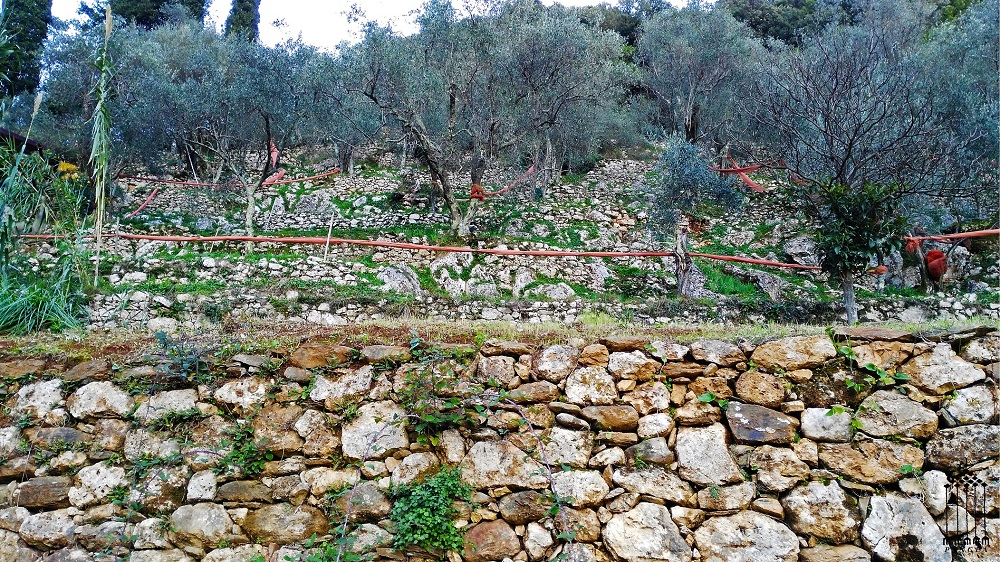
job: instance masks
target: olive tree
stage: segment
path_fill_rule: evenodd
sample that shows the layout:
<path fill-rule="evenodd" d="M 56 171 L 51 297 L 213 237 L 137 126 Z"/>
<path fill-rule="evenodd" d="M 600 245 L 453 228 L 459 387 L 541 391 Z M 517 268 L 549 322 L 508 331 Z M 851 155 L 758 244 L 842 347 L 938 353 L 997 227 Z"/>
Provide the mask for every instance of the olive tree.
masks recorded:
<path fill-rule="evenodd" d="M 361 92 L 414 140 L 434 178 L 439 182 L 452 219 L 451 232 L 465 237 L 481 201 L 470 197 L 466 205 L 459 189 L 459 175 L 468 172 L 472 185 L 479 184 L 489 163 L 499 158 L 538 153 L 546 134 L 556 130 L 574 108 L 615 101 L 622 82 L 622 37 L 584 24 L 574 11 L 558 6 L 547 8 L 526 0 L 497 3 L 484 14 L 460 19 L 448 1 L 431 0 L 420 15 L 420 34 L 402 38 L 388 29 L 369 25 L 364 41 L 349 53 L 355 74 L 361 78 Z"/>
<path fill-rule="evenodd" d="M 771 157 L 785 161 L 792 173 L 794 197 L 803 202 L 807 213 L 822 224 L 816 236 L 824 269 L 841 281 L 848 323 L 857 322 L 857 309 L 854 291 L 854 277 L 867 268 L 871 257 L 881 256 L 902 244 L 902 223 L 897 214 L 901 196 L 925 188 L 954 156 L 955 141 L 937 104 L 937 91 L 927 78 L 916 54 L 922 33 L 919 15 L 905 11 L 901 3 L 870 3 L 855 26 L 834 26 L 806 41 L 800 49 L 778 48 L 754 70 L 758 79 L 749 97 L 740 103 L 741 109 L 757 126 L 756 141 L 770 150 Z"/>
<path fill-rule="evenodd" d="M 754 59 L 759 54 L 760 46 L 750 35 L 748 28 L 737 20 L 724 8 L 693 3 L 682 9 L 658 12 L 642 23 L 638 49 L 638 58 L 644 71 L 643 84 L 658 102 L 661 125 L 669 133 L 680 133 L 691 143 L 703 136 L 714 132 L 728 119 L 735 94 L 746 81 Z"/>

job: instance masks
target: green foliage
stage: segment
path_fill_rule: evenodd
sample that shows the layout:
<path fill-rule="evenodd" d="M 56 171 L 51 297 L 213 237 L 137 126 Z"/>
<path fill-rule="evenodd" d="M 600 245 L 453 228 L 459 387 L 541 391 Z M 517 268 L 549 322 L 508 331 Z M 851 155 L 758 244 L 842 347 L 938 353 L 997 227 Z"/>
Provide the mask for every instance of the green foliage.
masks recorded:
<path fill-rule="evenodd" d="M 186 15 L 200 22 L 205 18 L 208 0 L 111 0 L 110 5 L 114 14 L 134 23 L 140 27 L 151 28 L 165 23 L 170 15 L 166 8 L 171 4 L 180 4 L 186 11 Z"/>
<path fill-rule="evenodd" d="M 261 0 L 234 0 L 229 17 L 226 22 L 225 29 L 226 36 L 234 35 L 252 41 L 256 41 L 259 34 L 258 28 L 260 19 L 259 8 Z"/>
<path fill-rule="evenodd" d="M 698 262 L 698 266 L 707 277 L 706 288 L 716 293 L 727 296 L 732 295 L 738 296 L 744 299 L 752 299 L 761 297 L 761 293 L 754 285 L 746 283 L 731 275 L 724 273 L 713 263 Z"/>
<path fill-rule="evenodd" d="M 451 503 L 457 500 L 468 501 L 471 493 L 471 488 L 460 480 L 460 471 L 456 468 L 447 468 L 420 483 L 390 489 L 390 495 L 394 502 L 390 517 L 395 531 L 393 546 L 398 549 L 414 546 L 423 548 L 430 552 L 443 555 L 447 551 L 462 549 L 464 544 L 463 532 L 454 526 L 453 519 L 457 512 Z"/>
<path fill-rule="evenodd" d="M 484 394 L 481 388 L 469 388 L 467 394 L 471 399 L 463 397 L 458 391 L 461 380 L 452 367 L 452 363 L 445 359 L 440 349 L 434 348 L 426 351 L 420 350 L 421 365 L 406 372 L 402 389 L 397 392 L 400 403 L 407 411 L 410 416 L 407 421 L 416 433 L 419 441 L 436 445 L 440 432 L 450 428 L 473 425 L 477 425 L 481 417 L 488 414 L 488 408 L 500 399 L 500 394 Z M 415 337 L 410 346 L 420 345 L 420 339 Z"/>
<path fill-rule="evenodd" d="M 178 411 L 171 411 L 156 419 L 146 424 L 146 428 L 153 431 L 175 431 L 182 425 L 205 418 L 207 416 L 195 407 L 188 410 Z"/>
<path fill-rule="evenodd" d="M 905 186 L 890 184 L 863 183 L 854 187 L 831 182 L 812 184 L 800 188 L 801 194 L 813 203 L 805 207 L 811 216 L 823 227 L 816 230 L 815 237 L 824 270 L 837 275 L 847 272 L 859 273 L 865 270 L 873 257 L 882 257 L 901 247 L 907 220 L 900 215 L 901 194 L 906 190 Z"/>
<path fill-rule="evenodd" d="M 653 174 L 648 178 L 647 187 L 652 199 L 652 217 L 651 226 L 661 239 L 670 238 L 673 234 L 672 226 L 679 213 L 692 213 L 699 205 L 710 202 L 731 209 L 738 208 L 742 203 L 743 197 L 734 180 L 722 177 L 708 169 L 709 164 L 704 158 L 699 148 L 676 135 L 665 138 L 665 148 Z"/>
<path fill-rule="evenodd" d="M 273 460 L 274 456 L 266 447 L 266 440 L 256 440 L 253 425 L 249 422 L 244 421 L 237 423 L 235 427 L 227 432 L 228 438 L 223 440 L 222 446 L 232 449 L 220 460 L 219 465 L 214 469 L 218 472 L 224 474 L 239 469 L 245 475 L 250 477 L 258 475 L 262 472 L 267 461 Z"/>
<path fill-rule="evenodd" d="M 902 465 L 899 469 L 900 474 L 905 476 L 909 476 L 919 478 L 924 472 L 918 467 L 908 464 L 905 465 Z"/>
<path fill-rule="evenodd" d="M 193 341 L 185 339 L 175 339 L 161 331 L 153 335 L 161 347 L 160 352 L 155 356 L 157 360 L 156 369 L 158 375 L 165 378 L 174 378 L 197 383 L 206 382 L 210 377 L 210 366 L 208 360 L 211 353 L 215 348 L 203 346 Z"/>
<path fill-rule="evenodd" d="M 706 403 L 710 403 L 715 402 L 722 410 L 726 410 L 729 402 L 728 400 L 717 397 L 714 393 L 708 392 L 702 394 L 697 397 L 700 402 Z"/>
<path fill-rule="evenodd" d="M 827 25 L 833 22 L 849 22 L 858 8 L 854 2 L 831 2 L 811 0 L 781 0 L 765 1 L 743 0 L 725 0 L 724 4 L 732 13 L 735 18 L 745 23 L 761 37 L 773 38 L 791 44 L 799 44 L 804 37 L 809 37 L 820 31 Z"/>
<path fill-rule="evenodd" d="M 23 93 L 33 93 L 39 85 L 41 67 L 40 62 L 48 27 L 51 21 L 52 0 L 5 0 L 0 13 L 0 21 L 11 39 L 13 48 L 4 58 L 3 72 L 7 79 L 0 82 L 0 94 L 6 98 Z"/>
<path fill-rule="evenodd" d="M 80 277 L 71 258 L 63 257 L 49 275 L 41 275 L 13 272 L 0 272 L 0 334 L 22 335 L 45 329 L 56 331 L 78 328 L 85 311 L 85 298 L 80 289 Z"/>

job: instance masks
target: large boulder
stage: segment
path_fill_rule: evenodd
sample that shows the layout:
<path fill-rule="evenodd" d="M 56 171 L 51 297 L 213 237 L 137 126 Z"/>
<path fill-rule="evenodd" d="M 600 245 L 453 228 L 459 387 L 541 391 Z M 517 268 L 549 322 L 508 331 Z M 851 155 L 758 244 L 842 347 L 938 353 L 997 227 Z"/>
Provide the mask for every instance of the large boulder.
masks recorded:
<path fill-rule="evenodd" d="M 598 367 L 584 367 L 575 370 L 567 377 L 565 385 L 565 393 L 568 402 L 582 406 L 589 405 L 611 405 L 618 399 L 618 395 L 614 380 L 604 368 Z"/>
<path fill-rule="evenodd" d="M 71 395 L 67 402 L 67 406 L 71 415 L 78 419 L 88 420 L 98 418 L 116 417 L 123 418 L 131 411 L 133 400 L 130 396 L 115 385 L 109 382 L 102 381 L 86 384 Z"/>
<path fill-rule="evenodd" d="M 487 562 L 501 560 L 512 557 L 517 555 L 521 548 L 520 542 L 517 535 L 506 521 L 499 519 L 498 520 L 483 522 L 469 529 L 465 536 L 466 545 L 463 558 L 467 562 Z"/>
<path fill-rule="evenodd" d="M 341 438 L 343 456 L 349 460 L 378 459 L 388 456 L 398 450 L 410 446 L 407 434 L 402 422 L 406 416 L 406 412 L 394 402 L 385 401 L 363 405 L 359 408 L 355 419 L 343 426 Z"/>
<path fill-rule="evenodd" d="M 749 458 L 750 467 L 757 467 L 757 482 L 762 488 L 775 492 L 785 492 L 810 475 L 809 466 L 798 457 L 793 450 L 785 448 L 779 448 L 767 445 L 754 449 Z"/>
<path fill-rule="evenodd" d="M 956 389 L 963 388 L 983 379 L 987 376 L 983 370 L 958 356 L 950 345 L 942 343 L 935 346 L 930 352 L 919 355 L 906 362 L 899 370 L 910 378 L 910 383 L 922 391 L 931 394 L 944 394 Z"/>
<path fill-rule="evenodd" d="M 631 468 L 618 469 L 613 472 L 612 480 L 615 485 L 623 488 L 632 493 L 650 496 L 674 503 L 687 503 L 692 497 L 694 492 L 690 484 L 682 479 L 678 474 L 658 466 L 652 466 L 643 469 Z"/>
<path fill-rule="evenodd" d="M 629 353 L 620 352 L 611 353 L 607 367 L 611 374 L 616 378 L 620 380 L 624 379 L 628 380 L 647 381 L 652 379 L 659 371 L 661 367 L 661 363 L 650 358 L 640 351 L 633 351 Z"/>
<path fill-rule="evenodd" d="M 540 378 L 554 383 L 558 383 L 565 379 L 576 367 L 579 354 L 579 350 L 573 346 L 563 345 L 555 345 L 544 349 L 535 361 L 535 368 Z"/>
<path fill-rule="evenodd" d="M 565 465 L 575 468 L 586 468 L 594 445 L 594 435 L 589 431 L 573 431 L 559 427 L 554 427 L 545 431 L 541 440 L 540 447 L 547 461 L 554 465 Z"/>
<path fill-rule="evenodd" d="M 171 531 L 169 534 L 171 542 L 180 546 L 190 546 L 202 549 L 210 549 L 226 538 L 232 532 L 233 522 L 223 506 L 213 503 L 200 503 L 193 505 L 183 505 L 173 512 L 170 518 Z"/>
<path fill-rule="evenodd" d="M 702 524 L 694 533 L 697 546 L 702 555 L 702 562 L 794 562 L 798 560 L 799 538 L 783 524 L 762 514 L 752 511 L 742 511 L 734 515 L 726 517 L 715 517 Z"/>
<path fill-rule="evenodd" d="M 938 428 L 938 418 L 935 413 L 897 391 L 879 390 L 864 400 L 858 410 L 856 420 L 860 423 L 860 427 L 866 434 L 878 437 L 898 436 L 925 439 L 933 435 Z"/>
<path fill-rule="evenodd" d="M 799 420 L 795 418 L 756 404 L 743 404 L 735 401 L 729 403 L 726 413 L 726 420 L 735 439 L 740 442 L 773 444 L 778 443 L 788 444 L 794 441 L 799 424 Z"/>
<path fill-rule="evenodd" d="M 242 524 L 243 529 L 252 537 L 264 544 L 270 543 L 289 544 L 307 539 L 314 534 L 319 535 L 325 534 L 328 529 L 328 521 L 321 511 L 313 507 L 305 505 L 295 506 L 288 504 L 273 504 L 250 512 Z"/>
<path fill-rule="evenodd" d="M 594 506 L 599 505 L 610 489 L 607 483 L 599 472 L 593 471 L 564 471 L 553 474 L 551 487 L 560 498 L 564 498 L 571 505 L 575 507 Z"/>
<path fill-rule="evenodd" d="M 481 441 L 474 444 L 467 454 L 461 465 L 462 479 L 475 489 L 484 489 L 504 486 L 523 489 L 539 489 L 547 487 L 549 483 L 543 466 L 529 457 L 525 452 L 507 441 Z"/>
<path fill-rule="evenodd" d="M 941 430 L 930 439 L 925 448 L 928 462 L 931 466 L 951 471 L 958 470 L 974 465 L 982 461 L 992 458 L 1000 457 L 1000 426 L 995 425 L 975 424 Z"/>
<path fill-rule="evenodd" d="M 818 366 L 827 360 L 836 356 L 836 350 L 829 337 L 825 336 L 804 336 L 792 337 L 763 343 L 754 350 L 751 360 L 763 369 L 773 372 L 779 370 L 790 371 L 798 369 L 806 369 Z"/>
<path fill-rule="evenodd" d="M 852 480 L 868 484 L 881 485 L 897 482 L 903 477 L 900 468 L 907 465 L 918 469 L 923 466 L 924 452 L 915 446 L 878 439 L 864 439 L 849 443 L 819 443 L 819 459 L 822 464 L 834 472 Z"/>
<path fill-rule="evenodd" d="M 951 562 L 952 552 L 940 529 L 919 499 L 905 497 L 890 493 L 883 496 L 871 496 L 870 501 L 870 512 L 863 525 L 861 534 L 865 544 L 880 562 L 893 562 L 901 560 L 919 560 L 923 562 Z"/>
<path fill-rule="evenodd" d="M 615 514 L 605 526 L 602 535 L 606 546 L 617 559 L 633 562 L 653 562 L 657 561 L 680 562 L 690 562 L 692 558 L 691 548 L 686 544 L 671 516 L 667 507 L 643 501 L 627 512 Z"/>
<path fill-rule="evenodd" d="M 372 365 L 365 365 L 356 369 L 340 371 L 334 376 L 329 377 L 320 375 L 315 377 L 315 383 L 309 395 L 310 400 L 323 403 L 327 408 L 332 410 L 346 402 L 364 397 L 368 394 L 374 383 Z"/>
<path fill-rule="evenodd" d="M 677 430 L 675 450 L 678 462 L 678 470 L 682 478 L 698 485 L 705 486 L 727 484 L 742 481 L 743 477 L 727 446 L 725 428 L 717 423 L 706 427 L 682 427 Z"/>
<path fill-rule="evenodd" d="M 835 480 L 825 484 L 814 481 L 795 488 L 784 497 L 781 502 L 793 530 L 802 535 L 810 535 L 834 544 L 844 544 L 852 542 L 857 539 L 861 521 L 861 517 L 857 502 L 852 496 L 847 495 Z"/>

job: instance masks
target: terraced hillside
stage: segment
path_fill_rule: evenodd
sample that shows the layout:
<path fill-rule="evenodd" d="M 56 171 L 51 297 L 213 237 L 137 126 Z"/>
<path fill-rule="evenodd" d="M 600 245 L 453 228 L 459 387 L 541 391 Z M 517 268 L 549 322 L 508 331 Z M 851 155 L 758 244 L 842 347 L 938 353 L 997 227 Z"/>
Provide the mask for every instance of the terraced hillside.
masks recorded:
<path fill-rule="evenodd" d="M 700 299 L 678 300 L 672 258 L 615 258 L 504 256 L 356 246 L 221 242 L 177 242 L 112 238 L 102 262 L 102 292 L 93 296 L 90 323 L 95 327 L 144 326 L 154 330 L 195 329 L 230 318 L 256 318 L 333 326 L 388 317 L 527 322 L 632 322 L 644 324 L 705 321 L 826 323 L 840 317 L 839 294 L 823 273 L 696 259 Z M 430 191 L 428 174 L 416 168 L 398 169 L 385 159 L 362 167 L 354 177 L 343 175 L 273 187 L 255 194 L 254 232 L 263 236 L 341 238 L 504 249 L 632 252 L 671 249 L 673 243 L 655 235 L 670 228 L 653 222 L 646 181 L 654 168 L 653 160 L 604 160 L 585 175 L 564 175 L 559 184 L 546 188 L 524 185 L 486 201 L 473 223 L 471 240 L 451 239 L 441 201 Z M 920 281 L 916 260 L 905 254 L 889 256 L 887 275 L 867 275 L 861 282 L 861 320 L 919 322 L 937 318 L 998 317 L 1000 297 L 995 289 L 1000 269 L 992 247 L 958 247 L 951 251 L 944 292 L 928 295 L 913 288 Z M 693 218 L 692 251 L 812 265 L 818 263 L 807 222 L 772 182 L 768 193 L 748 193 L 745 206 L 727 215 L 705 208 Z M 158 184 L 131 180 L 123 182 L 113 230 L 118 233 L 209 236 L 245 234 L 246 196 L 241 189 L 164 186 L 142 211 L 127 219 Z M 303 157 L 297 165 L 288 165 L 289 177 L 304 177 L 330 169 L 320 158 Z M 519 172 L 493 169 L 486 179 L 497 186 L 504 186 Z M 37 247 L 39 260 L 54 259 L 55 249 L 44 244 Z"/>

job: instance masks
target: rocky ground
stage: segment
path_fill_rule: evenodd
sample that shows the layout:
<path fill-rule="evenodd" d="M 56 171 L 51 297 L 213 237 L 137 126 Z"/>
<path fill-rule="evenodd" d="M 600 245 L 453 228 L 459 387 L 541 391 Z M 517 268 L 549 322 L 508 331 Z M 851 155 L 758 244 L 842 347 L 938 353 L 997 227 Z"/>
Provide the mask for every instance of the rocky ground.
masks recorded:
<path fill-rule="evenodd" d="M 639 258 L 618 259 L 504 257 L 341 246 L 324 247 L 259 244 L 248 252 L 243 245 L 221 243 L 191 244 L 116 239 L 109 242 L 102 267 L 104 284 L 92 299 L 90 325 L 95 328 L 139 327 L 166 331 L 202 329 L 229 318 L 254 318 L 334 326 L 402 316 L 446 320 L 579 323 L 601 318 L 641 325 L 708 322 L 759 323 L 767 321 L 822 324 L 840 319 L 839 295 L 823 274 L 759 268 L 699 260 L 704 298 L 681 302 L 675 296 L 671 259 Z M 540 250 L 548 249 L 631 251 L 670 248 L 654 236 L 644 183 L 653 163 L 635 160 L 609 160 L 584 175 L 563 177 L 563 183 L 540 190 L 525 186 L 488 201 L 473 228 L 472 246 Z M 455 243 L 446 236 L 447 216 L 426 190 L 426 175 L 416 169 L 397 170 L 386 160 L 362 169 L 357 176 L 279 186 L 258 194 L 255 229 L 261 235 L 326 236 L 426 243 Z M 929 295 L 914 289 L 920 273 L 909 255 L 890 255 L 888 274 L 861 279 L 861 319 L 869 322 L 992 319 L 1000 318 L 1000 268 L 995 247 L 985 243 L 953 249 L 943 290 Z M 741 211 L 698 222 L 691 249 L 703 252 L 754 257 L 812 265 L 818 260 L 808 234 L 809 227 L 776 192 L 752 194 Z M 119 219 L 112 228 L 119 232 L 166 234 L 242 234 L 245 196 L 232 190 L 167 187 L 135 219 Z M 154 186 L 136 182 L 125 185 L 115 216 L 124 217 L 142 202 Z M 54 248 L 43 244 L 32 249 L 43 264 L 57 257 Z M 488 181 L 503 186 L 516 172 L 497 170 L 487 176 Z M 302 167 L 292 173 L 301 176 L 322 170 Z"/>
<path fill-rule="evenodd" d="M 62 348 L 43 348 L 38 340 L 0 346 L 3 415 L 0 427 L 0 561 L 244 562 L 268 560 L 334 562 L 337 531 L 346 519 L 350 549 L 366 559 L 462 562 L 568 560 L 579 562 L 879 561 L 982 562 L 1000 560 L 1000 333 L 987 328 L 917 333 L 854 327 L 825 335 L 798 336 L 754 342 L 652 340 L 632 335 L 569 339 L 539 346 L 533 341 L 486 340 L 472 345 L 339 334 L 292 344 L 248 339 L 241 347 L 221 349 L 222 341 L 163 338 L 97 348 L 65 341 Z M 451 466 L 472 491 L 446 521 L 464 532 L 464 547 L 443 555 L 403 545 L 420 536 L 400 526 L 403 515 L 393 510 L 401 486 L 418 487 Z"/>

